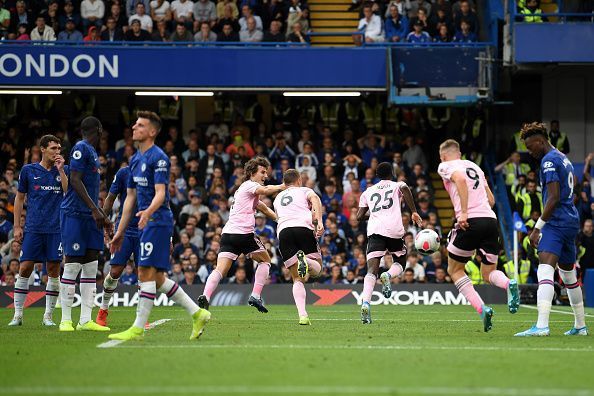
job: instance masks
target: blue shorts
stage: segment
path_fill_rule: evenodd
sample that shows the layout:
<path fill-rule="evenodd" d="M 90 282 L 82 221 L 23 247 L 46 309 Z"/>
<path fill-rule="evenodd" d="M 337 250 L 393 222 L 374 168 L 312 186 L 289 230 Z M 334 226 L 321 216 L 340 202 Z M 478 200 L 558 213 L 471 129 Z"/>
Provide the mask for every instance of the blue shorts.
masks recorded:
<path fill-rule="evenodd" d="M 541 229 L 541 238 L 538 245 L 538 252 L 544 252 L 551 253 L 559 257 L 558 263 L 563 264 L 575 264 L 576 260 L 576 247 L 575 242 L 579 230 L 572 228 L 563 228 L 546 225 Z"/>
<path fill-rule="evenodd" d="M 104 247 L 103 232 L 98 228 L 96 223 L 92 217 L 80 217 L 62 212 L 60 217 L 61 219 L 61 233 L 65 256 L 85 256 L 88 250 L 93 250 L 102 251 Z"/>
<path fill-rule="evenodd" d="M 169 226 L 162 226 L 155 225 L 151 226 L 148 226 L 141 230 L 140 241 L 140 259 L 137 266 L 148 267 L 153 267 L 160 271 L 168 271 L 170 268 L 170 245 L 173 232 L 173 225 Z"/>
<path fill-rule="evenodd" d="M 30 232 L 24 232 L 20 261 L 23 262 L 27 261 L 42 262 L 62 262 L 63 252 L 61 240 L 61 235 L 58 233 L 49 234 Z"/>
<path fill-rule="evenodd" d="M 121 249 L 115 253 L 111 255 L 110 265 L 116 265 L 125 266 L 133 254 L 135 264 L 138 265 L 140 256 L 140 241 L 138 237 L 124 236 L 124 238 Z"/>

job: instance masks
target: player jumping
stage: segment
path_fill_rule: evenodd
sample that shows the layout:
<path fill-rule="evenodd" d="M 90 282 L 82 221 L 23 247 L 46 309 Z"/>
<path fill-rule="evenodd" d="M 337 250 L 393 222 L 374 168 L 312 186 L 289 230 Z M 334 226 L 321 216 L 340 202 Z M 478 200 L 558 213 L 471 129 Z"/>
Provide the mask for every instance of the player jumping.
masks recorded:
<path fill-rule="evenodd" d="M 220 243 L 220 249 L 217 260 L 217 266 L 208 277 L 204 290 L 204 294 L 198 297 L 199 306 L 208 310 L 211 297 L 220 281 L 225 277 L 233 262 L 239 255 L 244 254 L 259 263 L 255 273 L 254 286 L 248 304 L 254 307 L 264 314 L 268 312 L 261 299 L 261 293 L 264 285 L 269 275 L 271 259 L 263 244 L 254 233 L 255 223 L 255 211 L 258 210 L 270 218 L 276 220 L 276 214 L 262 202 L 258 200 L 260 195 L 273 195 L 286 189 L 284 184 L 263 186 L 268 177 L 269 161 L 263 157 L 256 157 L 249 160 L 245 166 L 245 180 L 234 194 L 235 201 L 231 208 L 228 222 L 224 226 Z"/>
<path fill-rule="evenodd" d="M 111 298 L 117 287 L 119 279 L 127 263 L 133 254 L 135 263 L 137 266 L 140 255 L 140 249 L 138 227 L 138 217 L 133 216 L 126 230 L 121 249 L 113 254 L 110 260 L 110 273 L 105 277 L 103 285 L 103 293 L 100 308 L 95 322 L 106 327 L 107 323 L 108 309 Z M 121 206 L 116 223 L 116 229 L 121 219 L 123 208 L 123 203 L 125 202 L 127 193 L 127 185 L 130 174 L 130 168 L 127 166 L 119 169 L 115 176 L 110 188 L 108 195 L 105 200 L 103 210 L 108 216 L 111 213 L 114 201 L 119 196 Z M 135 207 L 133 213 L 137 212 Z"/>
<path fill-rule="evenodd" d="M 170 242 L 173 232 L 173 215 L 169 205 L 170 198 L 168 188 L 170 169 L 169 157 L 154 143 L 163 123 L 158 115 L 148 111 L 138 111 L 138 118 L 133 128 L 133 140 L 138 143 L 138 150 L 130 162 L 130 174 L 127 187 L 127 195 L 119 225 L 109 247 L 112 253 L 121 251 L 132 217 L 138 217 L 138 228 L 140 232 L 140 255 L 138 269 L 140 292 L 135 322 L 128 330 L 109 335 L 110 340 L 141 340 L 144 336 L 144 326 L 150 315 L 157 291 L 164 293 L 177 304 L 184 308 L 193 319 L 193 328 L 190 339 L 196 339 L 202 334 L 206 324 L 212 315 L 206 310 L 199 308 L 189 296 L 176 283 L 165 276 L 170 267 Z"/>
<path fill-rule="evenodd" d="M 403 267 L 406 263 L 406 248 L 403 239 L 405 233 L 402 220 L 400 199 L 403 197 L 407 205 L 412 212 L 412 220 L 420 226 L 422 221 L 417 211 L 412 194 L 405 182 L 393 182 L 393 169 L 391 163 L 383 162 L 376 168 L 376 174 L 380 181 L 365 191 L 361 196 L 359 203 L 359 208 L 356 216 L 358 221 L 362 221 L 369 210 L 371 210 L 367 227 L 368 242 L 367 247 L 367 259 L 368 271 L 364 279 L 363 298 L 361 309 L 361 318 L 363 325 L 372 323 L 371 315 L 370 302 L 373 290 L 376 283 L 379 270 L 380 259 L 388 253 L 393 257 L 394 261 L 389 270 L 381 274 L 382 291 L 385 297 L 389 298 L 392 293 L 390 281 L 392 277 L 398 276 L 403 272 Z"/>
<path fill-rule="evenodd" d="M 100 165 L 96 149 L 102 133 L 102 124 L 97 118 L 90 116 L 82 120 L 81 127 L 83 139 L 75 144 L 70 153 L 70 180 L 67 192 L 61 206 L 61 235 L 65 258 L 63 274 L 61 279 L 60 294 L 62 314 L 62 319 L 59 327 L 60 331 L 74 331 L 71 314 L 77 276 L 83 269 L 80 279 L 81 307 L 81 315 L 76 329 L 90 331 L 109 331 L 109 328 L 96 323 L 91 319 L 92 309 L 94 305 L 96 289 L 96 279 L 98 267 L 98 257 L 104 246 L 102 227 L 109 235 L 112 231 L 112 225 L 105 214 L 98 206 L 98 202 L 100 182 Z"/>
<path fill-rule="evenodd" d="M 278 217 L 278 227 L 277 231 L 279 242 L 279 249 L 285 265 L 290 270 L 293 280 L 293 295 L 298 312 L 300 325 L 311 325 L 306 309 L 306 292 L 303 278 L 308 274 L 315 277 L 320 274 L 322 267 L 321 256 L 317 240 L 324 232 L 322 217 L 322 206 L 321 201 L 317 194 L 309 188 L 302 187 L 302 181 L 299 172 L 294 169 L 288 169 L 283 176 L 283 183 L 288 188 L 277 196 L 273 205 Z"/>
<path fill-rule="evenodd" d="M 509 313 L 516 313 L 520 304 L 517 280 L 511 280 L 502 272 L 496 269 L 499 249 L 499 234 L 497 218 L 492 209 L 495 201 L 481 168 L 471 161 L 461 159 L 460 145 L 454 140 L 448 139 L 439 146 L 441 163 L 438 168 L 438 172 L 441 177 L 453 203 L 457 222 L 449 237 L 448 249 L 448 272 L 459 291 L 467 299 L 483 320 L 484 331 L 488 332 L 492 327 L 493 310 L 484 303 L 464 271 L 465 265 L 476 251 L 482 258 L 481 272 L 484 280 L 507 291 Z"/>
<path fill-rule="evenodd" d="M 64 158 L 60 155 L 61 145 L 60 139 L 52 135 L 46 135 L 41 138 L 39 143 L 42 155 L 41 162 L 24 166 L 20 172 L 17 192 L 14 205 L 14 239 L 22 244 L 19 273 L 15 283 L 14 296 L 15 314 L 8 326 L 21 326 L 23 319 L 23 310 L 29 287 L 29 278 L 33 270 L 34 262 L 45 262 L 48 274 L 48 279 L 46 287 L 46 308 L 42 323 L 46 326 L 55 326 L 52 315 L 59 293 L 59 275 L 63 252 L 60 235 L 60 206 L 63 198 L 63 194 L 68 188 L 68 181 L 64 164 Z M 27 202 L 27 210 L 24 233 L 20 222 L 26 195 Z"/>
<path fill-rule="evenodd" d="M 530 235 L 530 241 L 533 247 L 538 248 L 539 265 L 537 271 L 538 282 L 537 301 L 538 317 L 536 325 L 525 331 L 515 334 L 515 336 L 549 336 L 549 318 L 554 292 L 554 274 L 557 264 L 559 268 L 559 274 L 566 287 L 575 318 L 574 327 L 565 333 L 565 335 L 588 335 L 585 319 L 582 290 L 578 281 L 574 265 L 576 261 L 576 250 L 575 241 L 579 228 L 579 219 L 577 210 L 573 203 L 574 173 L 573 166 L 566 156 L 549 143 L 546 125 L 535 122 L 522 126 L 521 135 L 531 155 L 540 160 L 540 177 L 544 206 L 543 212 Z"/>

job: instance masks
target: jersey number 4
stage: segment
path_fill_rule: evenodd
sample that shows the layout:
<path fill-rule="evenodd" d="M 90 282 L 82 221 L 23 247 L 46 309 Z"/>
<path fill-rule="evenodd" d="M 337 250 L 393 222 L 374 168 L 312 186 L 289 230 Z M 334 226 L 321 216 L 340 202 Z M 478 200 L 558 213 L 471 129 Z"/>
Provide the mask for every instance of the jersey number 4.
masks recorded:
<path fill-rule="evenodd" d="M 370 200 L 374 203 L 373 207 L 371 211 L 376 213 L 382 209 L 388 209 L 392 207 L 394 203 L 392 196 L 393 190 L 385 191 L 383 201 L 381 194 L 375 193 L 371 195 Z M 379 206 L 380 202 L 384 203 L 383 205 Z"/>

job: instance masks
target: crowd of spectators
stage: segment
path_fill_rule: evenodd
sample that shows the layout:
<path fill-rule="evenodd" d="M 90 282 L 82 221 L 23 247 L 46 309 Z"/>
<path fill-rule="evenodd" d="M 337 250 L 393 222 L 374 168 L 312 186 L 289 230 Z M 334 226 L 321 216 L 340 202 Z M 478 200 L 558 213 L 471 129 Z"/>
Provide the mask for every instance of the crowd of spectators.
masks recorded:
<path fill-rule="evenodd" d="M 362 5 L 362 17 L 357 28 L 364 32 L 364 38 L 366 42 L 406 42 L 415 43 L 438 42 L 458 42 L 465 43 L 478 41 L 480 27 L 474 4 L 471 0 L 450 1 L 444 0 L 439 0 L 431 2 L 422 0 L 393 0 L 387 3 L 375 2 L 369 2 Z M 360 36 L 355 36 L 355 41 L 361 41 Z"/>
<path fill-rule="evenodd" d="M 179 120 L 171 121 L 164 113 L 168 107 L 164 104 L 158 106 L 166 123 L 157 141 L 171 159 L 170 197 L 176 224 L 173 240 L 171 277 L 183 284 L 203 283 L 215 266 L 222 228 L 228 219 L 234 193 L 243 180 L 245 162 L 255 154 L 270 158 L 269 183 L 281 183 L 283 170 L 294 168 L 300 170 L 304 184 L 320 195 L 324 208 L 325 234 L 320 241 L 324 270 L 322 277 L 314 281 L 333 284 L 362 282 L 367 270 L 365 252 L 367 238 L 365 222 L 359 223 L 355 215 L 361 193 L 376 182 L 375 169 L 381 160 L 391 162 L 398 180 L 407 181 L 416 199 L 418 212 L 423 219 L 423 227 L 442 232 L 442 223 L 451 226 L 452 219 L 440 219 L 433 204 L 434 192 L 428 169 L 436 167 L 435 158 L 425 153 L 436 150 L 435 142 L 429 142 L 423 137 L 432 130 L 447 134 L 445 127 L 453 114 L 459 115 L 457 127 L 478 131 L 476 125 L 481 125 L 480 116 L 467 110 L 435 110 L 401 109 L 394 124 L 390 110 L 378 100 L 374 111 L 359 112 L 359 122 L 327 125 L 320 118 L 327 103 L 304 102 L 289 112 L 275 104 L 271 123 L 245 121 L 246 110 L 236 103 L 234 115 L 227 119 L 223 114 L 214 114 L 211 123 L 197 125 L 193 130 L 181 131 Z M 0 272 L 2 284 L 10 284 L 17 267 L 20 247 L 12 238 L 13 206 L 19 171 L 23 164 L 39 161 L 40 151 L 35 140 L 45 133 L 52 133 L 61 138 L 66 161 L 72 144 L 79 139 L 76 120 L 51 119 L 55 114 L 50 104 L 33 100 L 33 105 L 48 110 L 26 116 L 17 114 L 3 128 L 0 161 L 0 235 L 2 262 Z M 101 172 L 100 206 L 119 167 L 126 165 L 135 151 L 130 125 L 133 121 L 132 110 L 123 105 L 121 121 L 104 120 L 104 131 L 98 150 Z M 403 217 L 406 233 L 404 238 L 409 249 L 408 264 L 414 274 L 402 276 L 402 282 L 447 282 L 444 251 L 424 257 L 414 252 L 413 237 L 419 230 L 411 221 L 409 212 L 405 211 Z M 271 283 L 291 282 L 291 276 L 283 266 L 277 250 L 276 224 L 257 214 L 255 219 L 256 231 L 272 256 Z M 233 264 L 229 282 L 248 283 L 253 279 L 254 267 L 252 261 L 242 256 Z M 363 115 L 384 113 L 384 121 L 377 126 L 391 133 L 380 134 L 367 126 L 378 122 Z M 109 254 L 106 250 L 100 259 L 101 277 L 109 267 Z M 132 264 L 126 271 L 126 281 L 133 284 L 136 280 Z M 290 113 L 310 114 L 313 106 L 317 115 L 310 121 L 303 115 L 293 119 Z M 367 103 L 342 102 L 340 106 L 351 110 L 357 105 L 370 107 Z M 35 272 L 36 282 L 44 281 L 40 264 Z M 116 213 L 121 203 L 116 201 L 113 208 Z M 92 97 L 84 97 L 86 103 L 92 102 Z M 463 147 L 480 146 L 467 144 L 462 140 Z M 270 207 L 271 199 L 263 199 Z"/>
<path fill-rule="evenodd" d="M 239 1 L 221 0 L 216 4 L 209 0 L 127 0 L 0 0 L 0 39 L 68 42 L 111 41 L 204 42 L 288 42 L 303 43 L 308 40 L 306 33 L 310 30 L 308 5 L 297 0 L 261 2 L 256 0 L 245 0 Z"/>

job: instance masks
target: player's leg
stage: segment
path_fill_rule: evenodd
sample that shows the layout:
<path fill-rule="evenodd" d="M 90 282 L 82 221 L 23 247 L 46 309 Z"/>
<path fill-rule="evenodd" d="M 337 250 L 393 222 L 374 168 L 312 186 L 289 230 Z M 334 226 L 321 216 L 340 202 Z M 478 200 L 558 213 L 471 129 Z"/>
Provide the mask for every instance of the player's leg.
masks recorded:
<path fill-rule="evenodd" d="M 34 267 L 34 262 L 30 260 L 20 262 L 19 271 L 14 287 L 14 305 L 15 309 L 13 318 L 8 325 L 11 326 L 22 326 L 24 305 L 29 291 L 29 279 Z"/>
<path fill-rule="evenodd" d="M 258 263 L 255 273 L 254 286 L 250 297 L 248 301 L 248 304 L 256 308 L 260 313 L 267 313 L 268 309 L 263 304 L 261 294 L 264 286 L 269 276 L 271 259 L 268 253 L 262 245 L 262 249 L 251 253 L 250 257 Z"/>
<path fill-rule="evenodd" d="M 402 239 L 397 239 L 391 238 L 387 240 L 387 248 L 393 260 L 393 262 L 388 271 L 381 274 L 380 279 L 382 286 L 382 292 L 385 298 L 389 298 L 392 294 L 391 279 L 400 275 L 406 265 L 406 247 Z"/>
<path fill-rule="evenodd" d="M 98 261 L 99 251 L 94 249 L 88 249 L 82 260 L 82 268 L 80 280 L 81 306 L 81 312 L 79 322 L 76 328 L 77 330 L 88 331 L 110 331 L 109 327 L 98 324 L 92 320 L 92 310 L 95 304 L 96 290 L 96 280 L 98 268 Z"/>
<path fill-rule="evenodd" d="M 61 238 L 65 256 L 63 270 L 60 280 L 60 290 L 61 320 L 59 328 L 60 331 L 74 331 L 71 314 L 77 279 L 82 267 L 81 263 L 84 258 L 83 252 L 86 251 L 85 240 L 81 238 L 84 232 L 78 219 L 63 213 L 61 215 Z"/>
<path fill-rule="evenodd" d="M 59 283 L 60 265 L 60 261 L 50 261 L 52 262 L 47 262 L 46 267 L 48 275 L 48 280 L 46 286 L 46 306 L 43 319 L 42 324 L 46 326 L 55 326 L 55 323 L 53 321 L 53 314 L 59 294 L 60 282 Z"/>
<path fill-rule="evenodd" d="M 294 261 L 292 265 L 285 264 L 289 269 L 293 279 L 293 285 L 292 292 L 297 309 L 299 317 L 299 325 L 311 325 L 311 323 L 306 310 L 306 290 L 304 286 L 304 279 L 299 275 L 297 266 Z"/>
<path fill-rule="evenodd" d="M 577 232 L 573 234 L 569 232 L 566 235 L 565 245 L 559 260 L 559 274 L 561 279 L 565 285 L 570 303 L 574 314 L 574 327 L 563 334 L 567 335 L 589 335 L 585 321 L 585 316 L 582 289 L 578 280 L 575 266 L 576 254 L 575 239 Z"/>
<path fill-rule="evenodd" d="M 368 324 L 372 323 L 370 304 L 371 299 L 374 288 L 377 281 L 377 276 L 379 269 L 380 258 L 384 255 L 385 252 L 375 251 L 367 253 L 367 262 L 368 270 L 366 275 L 364 278 L 364 285 L 362 294 L 361 317 L 362 324 Z"/>
<path fill-rule="evenodd" d="M 239 239 L 241 237 L 237 234 L 227 234 L 223 233 L 221 238 L 219 251 L 217 259 L 217 266 L 209 275 L 205 284 L 203 294 L 198 297 L 198 304 L 200 308 L 209 309 L 210 302 L 212 295 L 220 282 L 227 274 L 232 264 L 238 257 L 241 253 L 242 250 Z"/>

